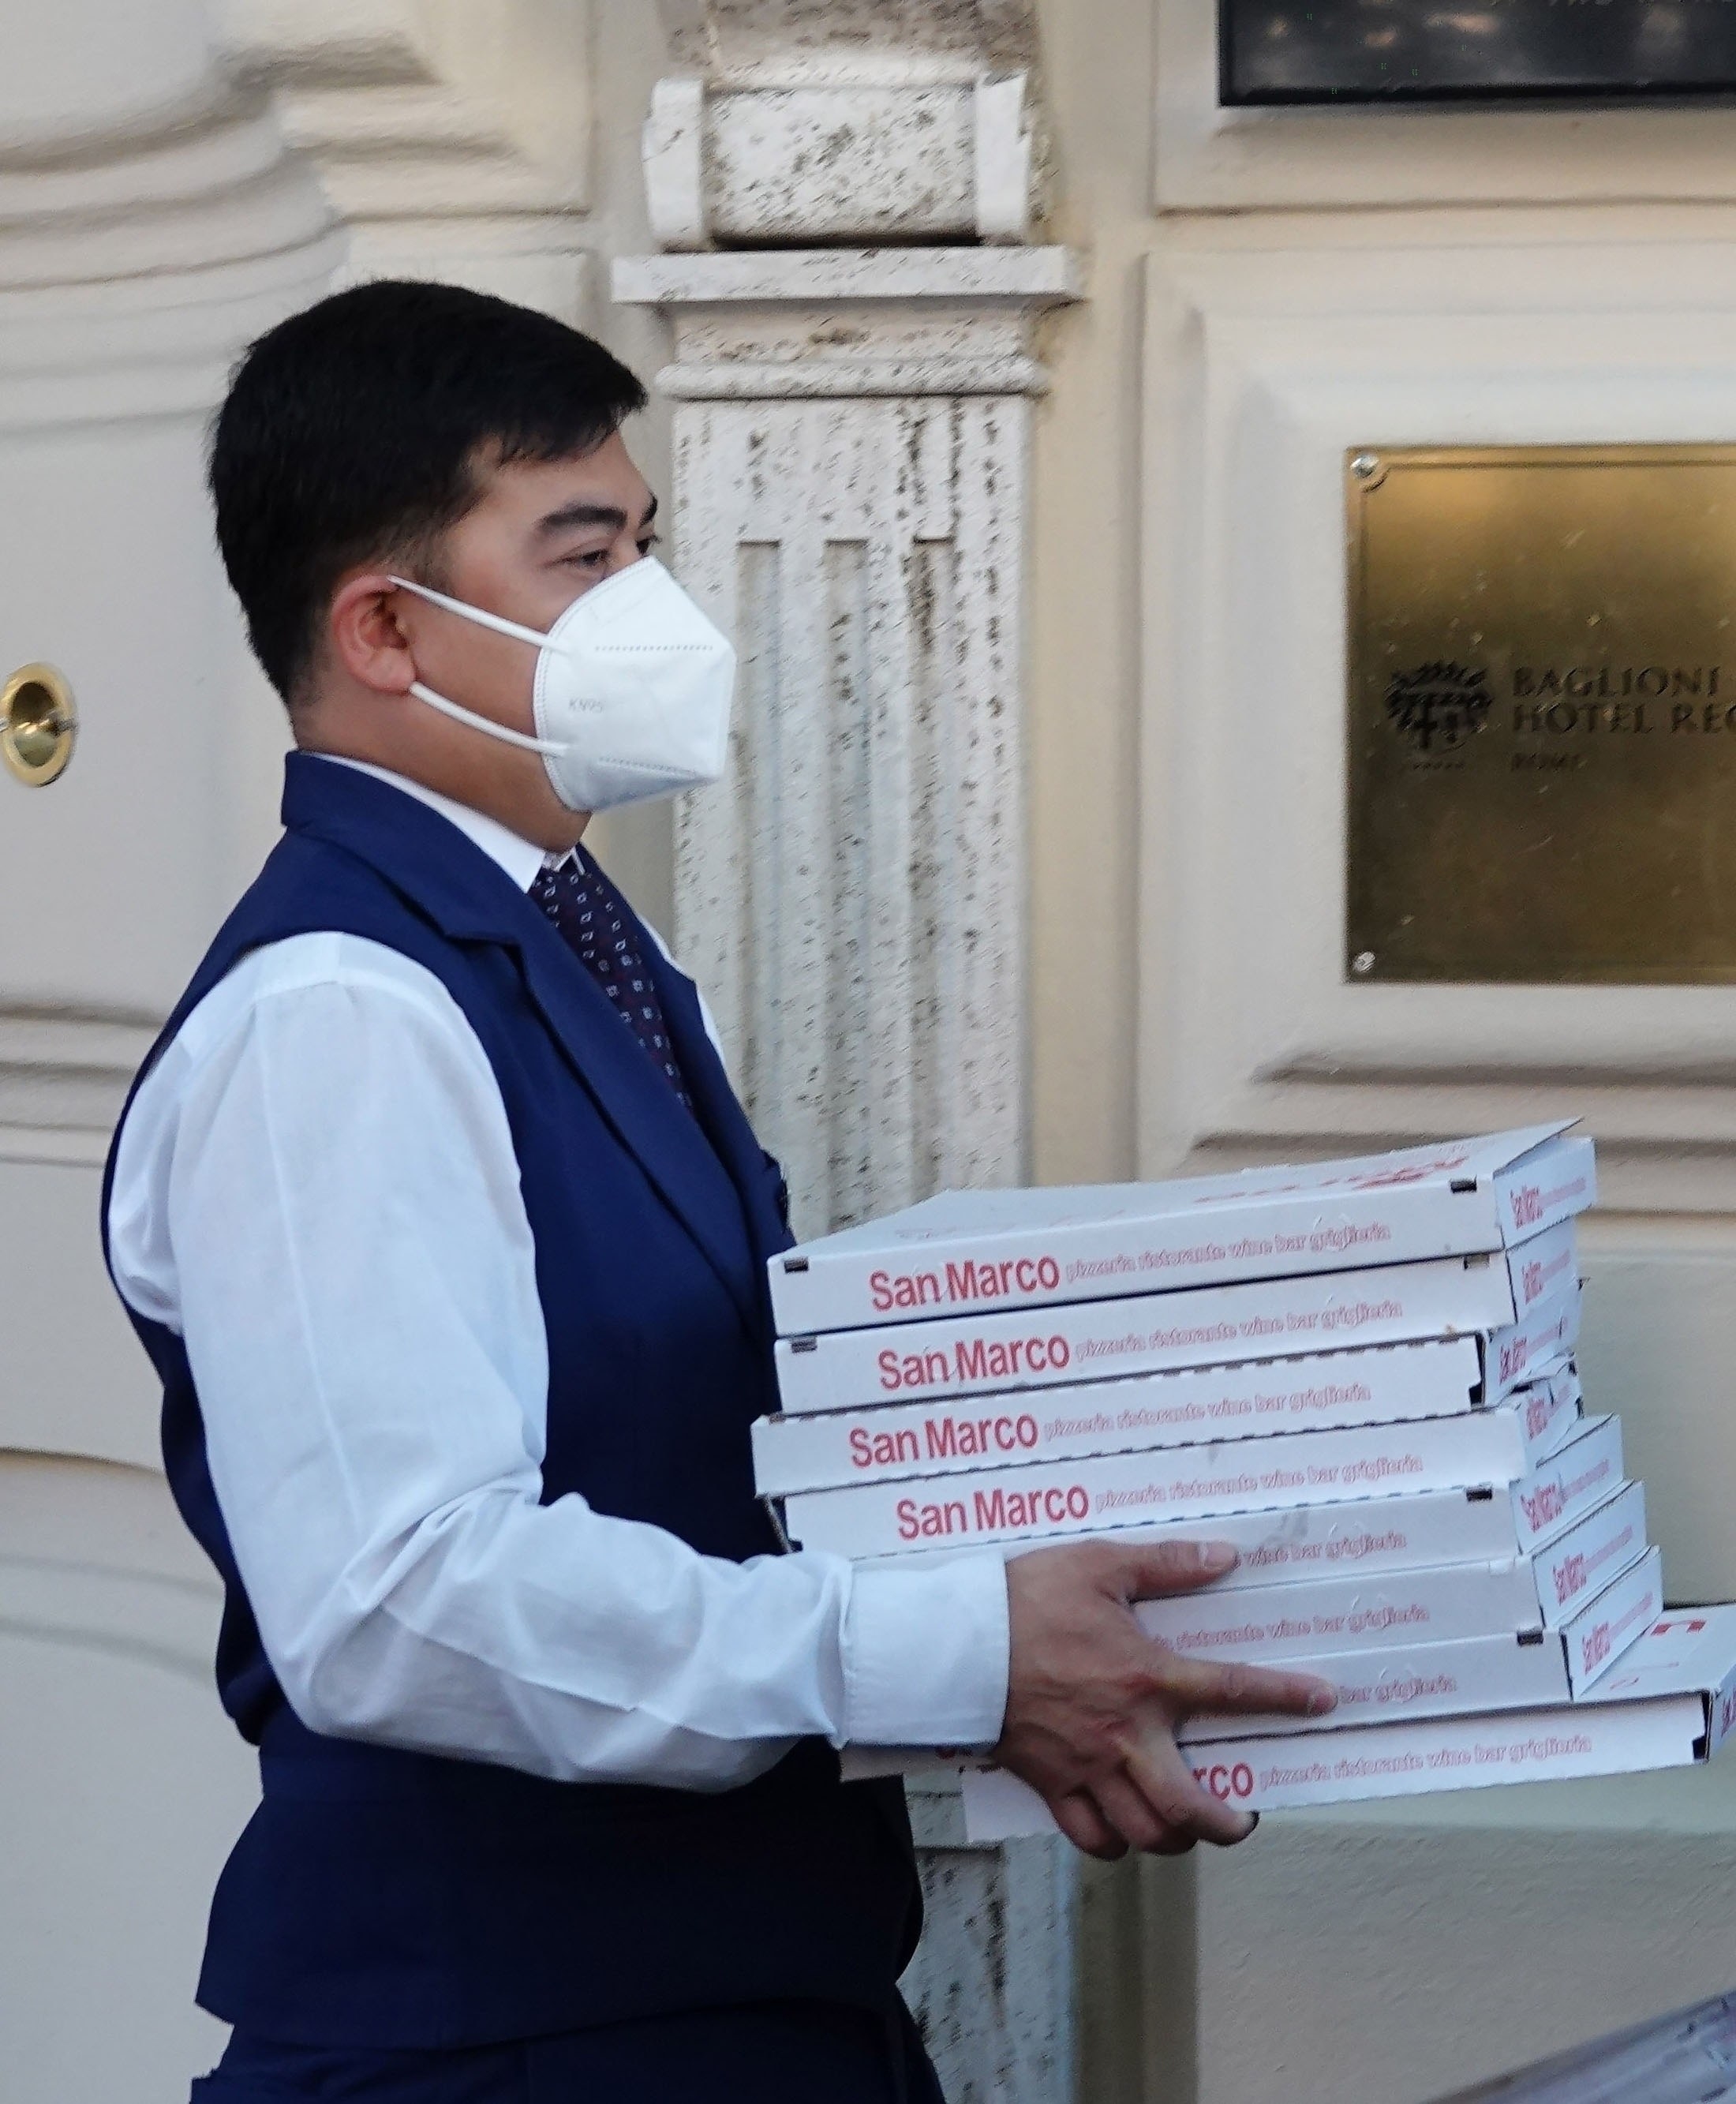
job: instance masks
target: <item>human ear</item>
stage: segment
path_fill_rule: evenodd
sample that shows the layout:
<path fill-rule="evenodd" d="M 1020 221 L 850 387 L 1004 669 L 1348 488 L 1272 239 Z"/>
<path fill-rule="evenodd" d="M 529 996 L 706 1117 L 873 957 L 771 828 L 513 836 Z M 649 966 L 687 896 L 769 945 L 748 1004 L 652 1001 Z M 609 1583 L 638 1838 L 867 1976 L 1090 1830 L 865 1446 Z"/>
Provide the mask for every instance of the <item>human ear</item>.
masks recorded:
<path fill-rule="evenodd" d="M 380 693 L 405 694 L 417 675 L 409 638 L 398 617 L 402 600 L 390 577 L 383 573 L 367 573 L 348 578 L 334 594 L 327 620 L 331 647 L 339 664 L 358 683 Z"/>

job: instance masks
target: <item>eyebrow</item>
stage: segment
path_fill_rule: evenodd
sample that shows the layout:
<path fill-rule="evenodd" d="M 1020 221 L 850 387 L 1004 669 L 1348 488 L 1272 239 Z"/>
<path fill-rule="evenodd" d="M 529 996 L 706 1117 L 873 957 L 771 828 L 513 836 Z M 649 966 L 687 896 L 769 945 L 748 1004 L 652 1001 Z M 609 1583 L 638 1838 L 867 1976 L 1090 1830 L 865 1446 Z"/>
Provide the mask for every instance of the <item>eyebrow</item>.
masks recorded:
<path fill-rule="evenodd" d="M 619 507 L 576 501 L 550 512 L 539 520 L 536 530 L 540 537 L 584 527 L 606 527 L 619 533 L 628 524 L 627 514 Z M 638 530 L 642 533 L 650 526 L 658 510 L 658 499 L 653 493 L 640 519 Z"/>

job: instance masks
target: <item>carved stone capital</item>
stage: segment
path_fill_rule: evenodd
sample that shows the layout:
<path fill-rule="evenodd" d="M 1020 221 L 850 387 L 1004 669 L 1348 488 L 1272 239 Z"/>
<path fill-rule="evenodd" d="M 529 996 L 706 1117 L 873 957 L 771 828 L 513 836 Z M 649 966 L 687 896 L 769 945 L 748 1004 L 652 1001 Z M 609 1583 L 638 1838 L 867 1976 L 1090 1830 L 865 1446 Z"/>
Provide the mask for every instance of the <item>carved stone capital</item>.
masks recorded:
<path fill-rule="evenodd" d="M 719 89 L 688 76 L 669 77 L 658 83 L 643 136 L 652 231 L 670 249 L 697 249 L 717 244 L 908 241 L 1022 243 L 1030 238 L 1036 213 L 1035 148 L 1026 75 L 1022 72 L 964 83 L 858 84 Z"/>
<path fill-rule="evenodd" d="M 804 5 L 804 0 L 673 0 L 665 11 L 681 70 L 658 83 L 644 132 L 644 158 L 652 230 L 663 246 L 676 250 L 744 244 L 795 246 L 891 242 L 1027 242 L 1040 212 L 1043 158 L 1032 79 L 1036 43 L 1028 0 L 1001 6 L 912 0 L 900 5 Z"/>

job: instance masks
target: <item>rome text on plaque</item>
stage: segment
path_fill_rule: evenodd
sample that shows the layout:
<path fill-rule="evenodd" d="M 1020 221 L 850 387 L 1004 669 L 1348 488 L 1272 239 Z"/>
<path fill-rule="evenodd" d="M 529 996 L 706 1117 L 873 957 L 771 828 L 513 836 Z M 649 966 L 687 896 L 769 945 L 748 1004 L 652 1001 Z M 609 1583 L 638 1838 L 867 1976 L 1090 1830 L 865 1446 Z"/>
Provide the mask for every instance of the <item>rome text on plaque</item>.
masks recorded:
<path fill-rule="evenodd" d="M 1219 0 L 1220 100 L 1226 105 L 1541 98 L 1626 100 L 1716 93 L 1736 88 L 1736 0 L 1467 0 L 1460 6 L 1441 6 L 1434 0 Z"/>
<path fill-rule="evenodd" d="M 1347 975 L 1355 981 L 1736 983 L 1736 444 L 1362 449 L 1345 457 L 1349 533 Z"/>

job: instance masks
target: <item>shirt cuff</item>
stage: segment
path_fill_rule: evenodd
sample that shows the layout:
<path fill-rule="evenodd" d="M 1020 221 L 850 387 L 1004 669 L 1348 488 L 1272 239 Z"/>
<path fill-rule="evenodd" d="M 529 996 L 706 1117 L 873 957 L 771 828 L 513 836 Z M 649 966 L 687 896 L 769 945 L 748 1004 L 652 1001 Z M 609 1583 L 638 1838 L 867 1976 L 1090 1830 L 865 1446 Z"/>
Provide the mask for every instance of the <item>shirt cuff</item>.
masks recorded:
<path fill-rule="evenodd" d="M 1000 1736 L 1008 1696 L 1010 1634 L 1005 1563 L 997 1553 L 972 1553 L 906 1571 L 892 1565 L 855 1567 L 842 1629 L 845 1700 L 844 1743 L 857 1745 L 987 1746 Z"/>

